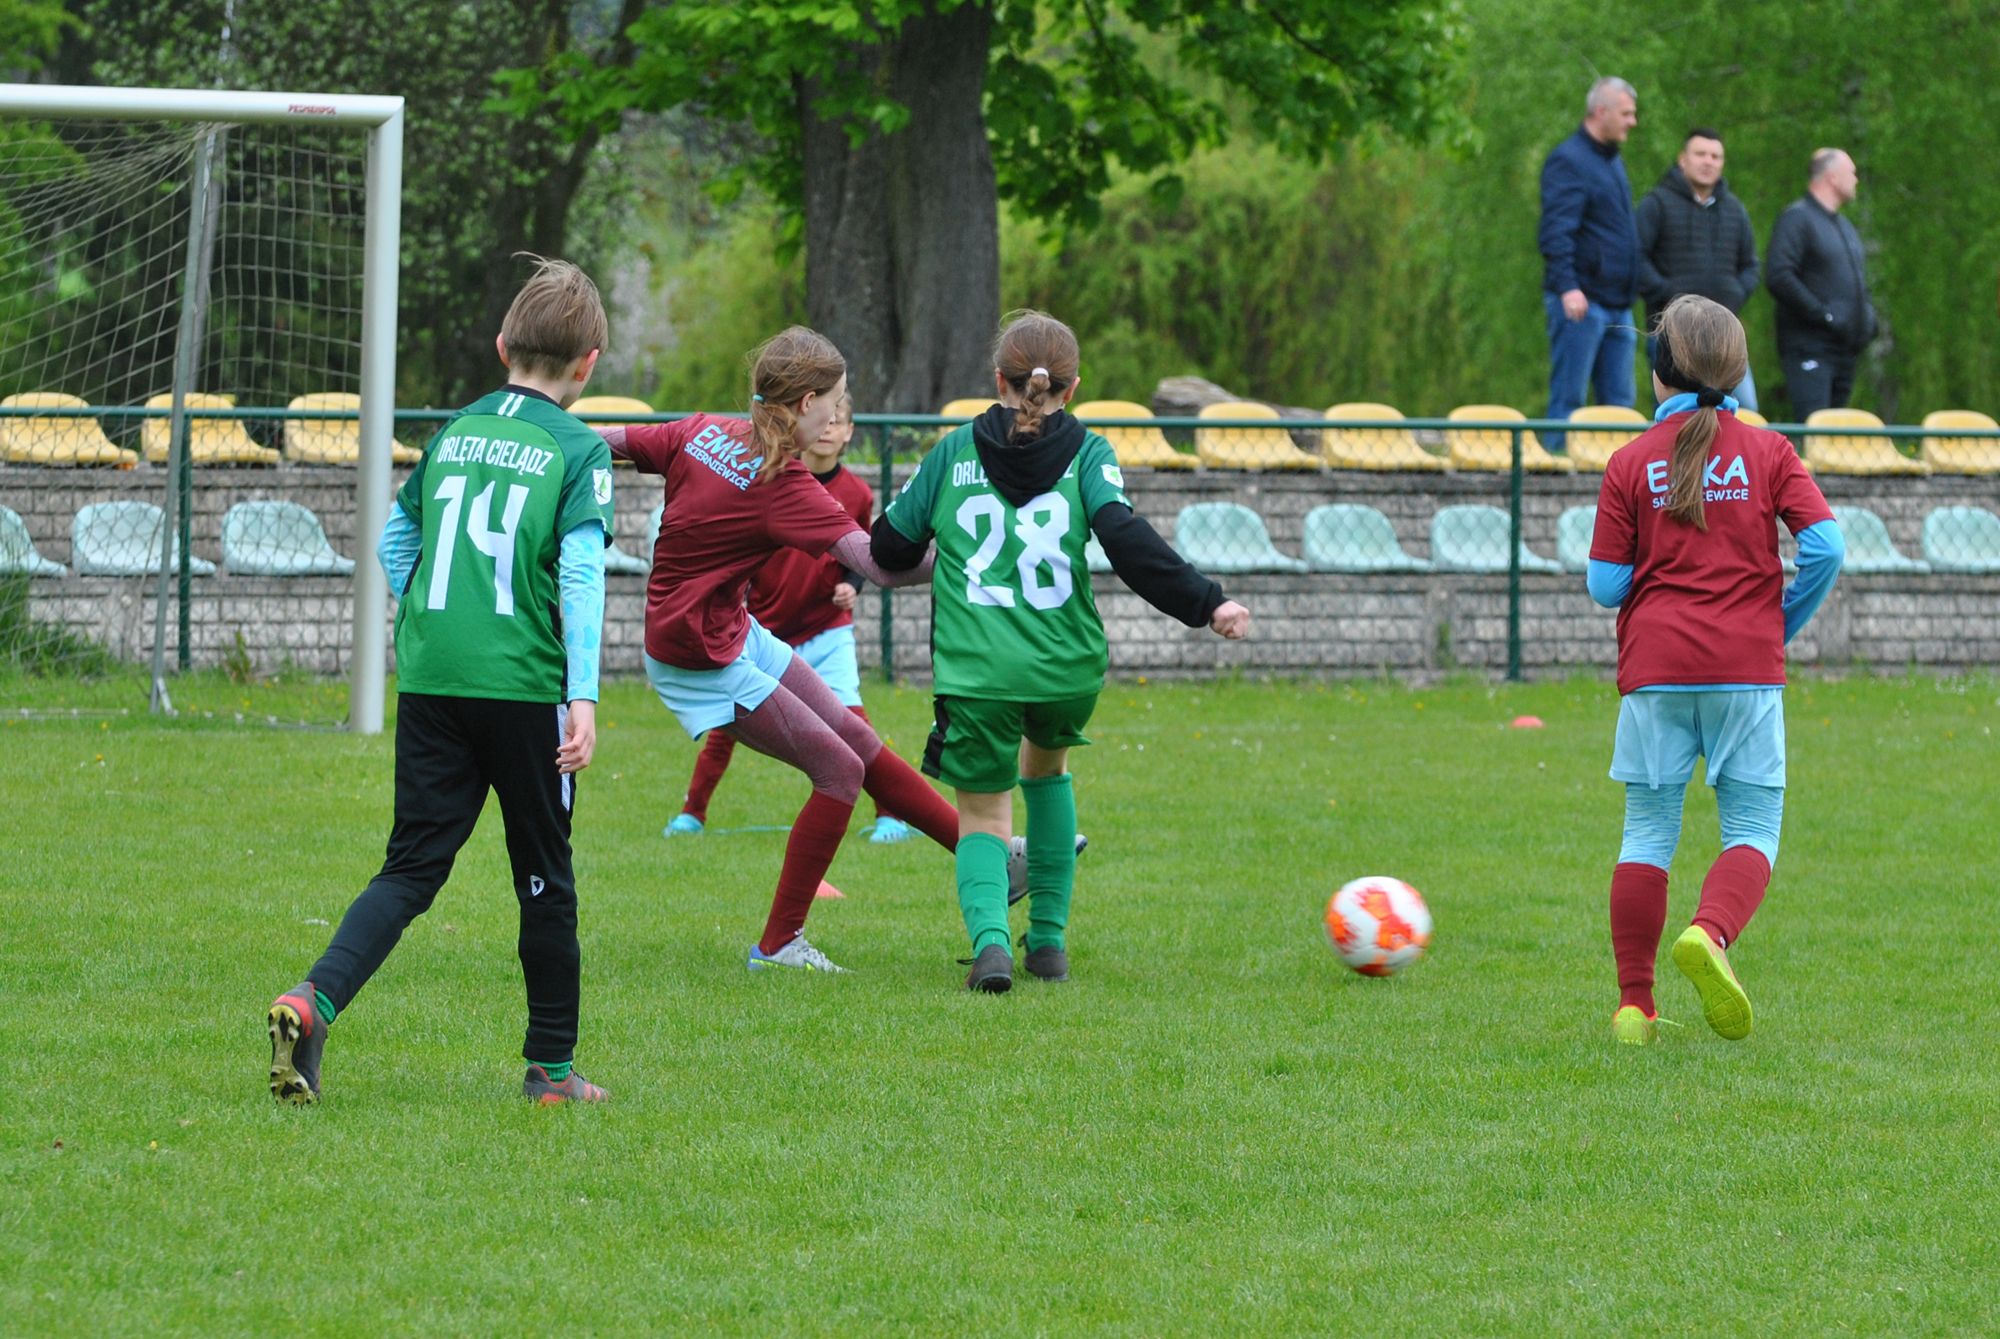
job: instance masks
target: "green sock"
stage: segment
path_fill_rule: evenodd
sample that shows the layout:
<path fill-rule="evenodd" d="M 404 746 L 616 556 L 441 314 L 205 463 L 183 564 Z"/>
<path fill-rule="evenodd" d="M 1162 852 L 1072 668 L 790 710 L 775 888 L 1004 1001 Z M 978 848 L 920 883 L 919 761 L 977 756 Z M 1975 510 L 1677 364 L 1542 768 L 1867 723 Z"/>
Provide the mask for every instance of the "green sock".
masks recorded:
<path fill-rule="evenodd" d="M 330 1025 L 336 1017 L 336 1012 L 335 1008 L 327 995 L 315 989 L 314 994 L 315 1010 L 323 1024 Z"/>
<path fill-rule="evenodd" d="M 536 1065 L 543 1069 L 551 1082 L 560 1083 L 568 1078 L 571 1072 L 573 1062 L 548 1063 L 529 1060 L 530 1064 Z"/>
<path fill-rule="evenodd" d="M 956 866 L 958 893 L 962 913 L 975 956 L 991 943 L 1007 948 L 1010 941 L 1007 917 L 1007 873 L 1008 843 L 986 832 L 961 837 L 956 852 Z"/>
<path fill-rule="evenodd" d="M 1030 916 L 1027 945 L 1030 950 L 1046 947 L 1062 949 L 1072 899 L 1076 864 L 1075 843 L 1077 824 L 1071 777 L 1065 774 L 1047 778 L 1024 778 L 1021 783 L 1026 801 L 1026 835 Z"/>

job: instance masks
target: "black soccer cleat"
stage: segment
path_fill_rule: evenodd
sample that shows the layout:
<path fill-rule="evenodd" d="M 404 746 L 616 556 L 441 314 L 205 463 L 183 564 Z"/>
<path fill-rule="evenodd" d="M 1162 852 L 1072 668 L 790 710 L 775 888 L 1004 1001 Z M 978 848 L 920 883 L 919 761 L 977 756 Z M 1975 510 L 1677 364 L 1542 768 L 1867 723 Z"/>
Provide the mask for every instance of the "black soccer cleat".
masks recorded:
<path fill-rule="evenodd" d="M 1029 950 L 1024 959 L 1024 966 L 1029 974 L 1044 982 L 1059 983 L 1068 981 L 1067 957 L 1065 949 L 1051 946 L 1045 946 Z"/>
<path fill-rule="evenodd" d="M 269 1086 L 275 1099 L 300 1105 L 315 1103 L 320 1095 L 320 1063 L 328 1026 L 317 1016 L 314 986 L 309 980 L 276 998 L 267 1011 L 267 1024 L 272 1046 Z"/>
<path fill-rule="evenodd" d="M 1005 993 L 1011 989 L 1013 961 L 1006 948 L 996 944 L 990 944 L 973 959 L 966 981 L 967 990 L 977 993 Z"/>

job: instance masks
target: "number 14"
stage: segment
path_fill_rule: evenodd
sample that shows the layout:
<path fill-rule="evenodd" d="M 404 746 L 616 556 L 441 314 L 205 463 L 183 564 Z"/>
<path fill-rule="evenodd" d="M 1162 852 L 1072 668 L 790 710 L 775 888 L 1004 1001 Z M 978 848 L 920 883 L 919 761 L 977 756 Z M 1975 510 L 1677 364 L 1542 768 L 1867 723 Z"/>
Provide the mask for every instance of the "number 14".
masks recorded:
<path fill-rule="evenodd" d="M 492 501 L 497 481 L 488 483 L 473 501 L 466 517 L 466 534 L 476 549 L 494 560 L 495 614 L 512 617 L 516 609 L 513 589 L 515 536 L 530 491 L 526 486 L 510 484 L 499 528 L 491 527 Z M 466 485 L 465 475 L 451 475 L 440 481 L 433 497 L 444 503 L 445 511 L 439 527 L 439 547 L 429 586 L 428 608 L 442 611 L 448 598 L 452 564 Z"/>

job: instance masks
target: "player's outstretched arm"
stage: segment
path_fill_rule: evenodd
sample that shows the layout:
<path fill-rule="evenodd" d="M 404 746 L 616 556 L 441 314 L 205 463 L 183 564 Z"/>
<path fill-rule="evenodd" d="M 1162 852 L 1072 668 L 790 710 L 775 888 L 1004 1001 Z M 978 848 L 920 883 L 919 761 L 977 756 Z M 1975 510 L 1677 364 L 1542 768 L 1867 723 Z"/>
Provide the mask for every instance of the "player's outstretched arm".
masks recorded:
<path fill-rule="evenodd" d="M 884 588 L 903 587 L 929 583 L 936 555 L 926 545 L 915 564 L 903 570 L 894 570 L 878 562 L 873 552 L 870 533 L 858 527 L 843 535 L 829 551 L 843 567 L 860 575 L 866 580 Z"/>
<path fill-rule="evenodd" d="M 1122 502 L 1111 502 L 1099 507 L 1089 522 L 1116 574 L 1135 592 L 1162 612 L 1193 628 L 1210 624 L 1224 606 L 1229 604 L 1218 584 L 1187 562 L 1147 523 Z M 1247 629 L 1247 613 L 1240 605 L 1234 607 L 1243 613 Z"/>

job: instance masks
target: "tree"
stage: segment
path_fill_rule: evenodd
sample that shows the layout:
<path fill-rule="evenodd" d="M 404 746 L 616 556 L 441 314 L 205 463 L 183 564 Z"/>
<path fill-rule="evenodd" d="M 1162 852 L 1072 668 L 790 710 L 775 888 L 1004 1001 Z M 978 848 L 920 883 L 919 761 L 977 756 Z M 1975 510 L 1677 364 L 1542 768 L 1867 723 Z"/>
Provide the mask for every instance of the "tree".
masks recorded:
<path fill-rule="evenodd" d="M 990 384 L 989 342 L 999 317 L 998 212 L 1003 200 L 1055 229 L 1092 225 L 1114 169 L 1150 175 L 1156 196 L 1171 200 L 1182 187 L 1174 165 L 1242 130 L 1304 163 L 1322 163 L 1353 135 L 1377 126 L 1414 138 L 1461 138 L 1456 9 L 1423 0 L 1261 0 L 1219 5 L 1192 0 L 762 0 L 684 0 L 643 13 L 627 32 L 635 50 L 629 67 L 592 69 L 565 55 L 516 80 L 516 106 L 558 105 L 576 134 L 601 133 L 623 110 L 686 107 L 753 126 L 767 147 L 720 187 L 731 192 L 752 179 L 791 213 L 787 243 L 805 245 L 809 316 L 848 354 L 856 398 L 874 408 L 922 411 Z"/>

